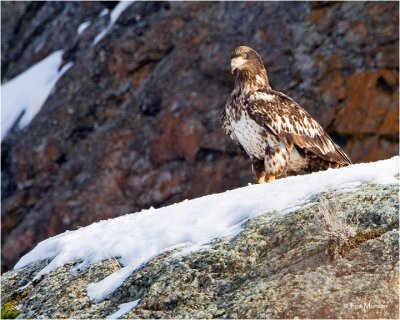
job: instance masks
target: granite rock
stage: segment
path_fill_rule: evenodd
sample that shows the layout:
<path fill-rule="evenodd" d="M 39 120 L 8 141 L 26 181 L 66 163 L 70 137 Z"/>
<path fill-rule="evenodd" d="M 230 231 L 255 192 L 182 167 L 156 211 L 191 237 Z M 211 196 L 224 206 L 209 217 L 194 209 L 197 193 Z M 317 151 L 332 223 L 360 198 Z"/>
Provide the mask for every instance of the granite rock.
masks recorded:
<path fill-rule="evenodd" d="M 122 267 L 116 257 L 93 265 L 83 270 L 72 270 L 76 264 L 65 265 L 30 285 L 26 286 L 36 273 L 51 260 L 44 260 L 18 270 L 10 271 L 2 275 L 2 306 L 18 299 L 20 318 L 104 318 L 118 310 L 120 304 L 140 299 L 138 306 L 122 318 L 295 318 L 399 318 L 398 282 L 399 274 L 398 265 L 399 243 L 398 216 L 399 204 L 398 197 L 399 187 L 395 185 L 376 185 L 364 184 L 357 190 L 323 193 L 315 196 L 309 204 L 289 214 L 278 212 L 268 212 L 247 222 L 239 235 L 232 239 L 217 239 L 209 249 L 174 258 L 173 252 L 167 252 L 153 259 L 130 276 L 121 287 L 101 302 L 92 302 L 85 291 L 89 282 L 96 282 Z M 342 224 L 341 235 L 345 228 L 353 228 L 355 232 L 340 241 L 337 233 L 333 227 L 335 223 Z M 327 209 L 334 215 L 334 221 L 325 219 Z"/>

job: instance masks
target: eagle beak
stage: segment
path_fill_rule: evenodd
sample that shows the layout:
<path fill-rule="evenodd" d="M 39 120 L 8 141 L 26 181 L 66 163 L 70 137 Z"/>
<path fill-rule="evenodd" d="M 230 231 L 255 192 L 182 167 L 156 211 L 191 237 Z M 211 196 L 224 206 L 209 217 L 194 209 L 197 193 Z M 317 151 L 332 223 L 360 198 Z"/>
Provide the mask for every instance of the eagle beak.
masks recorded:
<path fill-rule="evenodd" d="M 240 67 L 246 63 L 246 60 L 241 57 L 236 57 L 231 59 L 231 73 L 233 74 L 235 69 L 240 69 Z"/>
<path fill-rule="evenodd" d="M 234 74 L 234 70 L 237 68 L 235 66 L 232 62 L 231 60 L 231 69 L 230 67 L 231 74 Z"/>

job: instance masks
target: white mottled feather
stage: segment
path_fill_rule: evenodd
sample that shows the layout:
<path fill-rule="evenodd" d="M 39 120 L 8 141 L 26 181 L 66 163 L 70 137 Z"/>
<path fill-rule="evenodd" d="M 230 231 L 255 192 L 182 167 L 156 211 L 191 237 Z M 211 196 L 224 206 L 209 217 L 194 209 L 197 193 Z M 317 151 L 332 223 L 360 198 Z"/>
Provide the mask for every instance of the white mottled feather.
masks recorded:
<path fill-rule="evenodd" d="M 275 96 L 274 95 L 263 92 L 255 91 L 257 92 L 252 93 L 249 98 L 251 102 L 252 101 L 261 101 L 259 100 L 271 102 L 275 100 Z"/>
<path fill-rule="evenodd" d="M 233 121 L 231 124 L 234 133 L 239 142 L 248 154 L 253 156 L 259 159 L 263 159 L 265 154 L 265 148 L 266 144 L 262 134 L 266 132 L 264 128 L 259 125 L 253 120 L 248 116 L 247 112 L 242 110 L 238 121 Z"/>

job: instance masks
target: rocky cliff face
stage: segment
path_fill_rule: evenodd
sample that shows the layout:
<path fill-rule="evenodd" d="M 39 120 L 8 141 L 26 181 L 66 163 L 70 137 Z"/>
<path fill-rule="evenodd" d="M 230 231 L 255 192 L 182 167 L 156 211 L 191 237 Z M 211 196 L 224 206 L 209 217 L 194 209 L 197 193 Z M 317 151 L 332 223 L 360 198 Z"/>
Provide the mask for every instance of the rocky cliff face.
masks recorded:
<path fill-rule="evenodd" d="M 26 318 L 104 318 L 116 312 L 121 304 L 139 300 L 137 307 L 126 313 L 123 318 L 359 318 L 398 318 L 398 256 L 399 252 L 398 213 L 398 186 L 386 186 L 365 184 L 356 191 L 322 193 L 313 198 L 310 204 L 286 216 L 276 212 L 270 212 L 249 221 L 242 233 L 232 240 L 218 239 L 210 249 L 181 257 L 172 257 L 172 251 L 155 258 L 131 275 L 120 288 L 103 301 L 95 303 L 88 298 L 86 289 L 89 282 L 97 282 L 121 267 L 116 257 L 91 266 L 84 270 L 73 270 L 74 264 L 67 265 L 31 284 L 26 285 L 50 260 L 41 261 L 19 270 L 5 273 L 2 278 L 2 316 Z"/>
<path fill-rule="evenodd" d="M 41 240 L 66 230 L 150 206 L 161 206 L 181 200 L 245 185 L 253 178 L 246 158 L 221 131 L 217 118 L 234 84 L 228 71 L 230 54 L 235 45 L 248 44 L 260 52 L 268 69 L 272 86 L 290 95 L 308 110 L 346 150 L 354 162 L 387 158 L 398 153 L 398 2 L 335 3 L 223 2 L 136 2 L 124 11 L 108 35 L 96 45 L 92 45 L 94 38 L 108 24 L 109 14 L 99 16 L 104 8 L 112 9 L 116 2 L 2 2 L 2 83 L 6 82 L 53 51 L 63 49 L 65 63 L 73 62 L 74 66 L 60 79 L 36 118 L 22 131 L 15 126 L 2 142 L 2 270 L 10 269 L 20 256 Z M 78 25 L 89 20 L 91 25 L 81 34 L 77 33 Z"/>

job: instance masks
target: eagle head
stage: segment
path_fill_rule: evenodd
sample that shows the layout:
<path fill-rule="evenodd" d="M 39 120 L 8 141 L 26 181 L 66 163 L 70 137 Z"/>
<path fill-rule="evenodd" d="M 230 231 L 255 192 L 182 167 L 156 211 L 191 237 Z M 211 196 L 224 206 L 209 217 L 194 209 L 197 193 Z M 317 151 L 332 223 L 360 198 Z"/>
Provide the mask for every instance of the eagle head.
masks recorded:
<path fill-rule="evenodd" d="M 233 74 L 235 70 L 243 71 L 244 70 L 255 70 L 264 69 L 264 67 L 261 58 L 257 52 L 251 48 L 246 46 L 238 46 L 233 52 L 231 58 L 231 73 Z"/>

